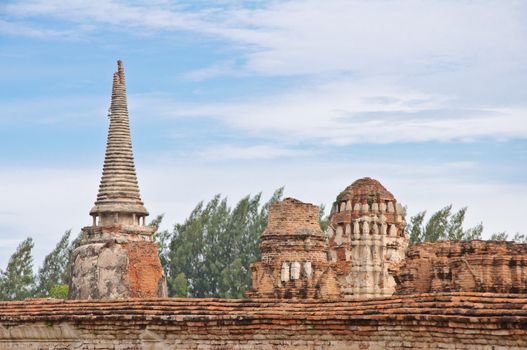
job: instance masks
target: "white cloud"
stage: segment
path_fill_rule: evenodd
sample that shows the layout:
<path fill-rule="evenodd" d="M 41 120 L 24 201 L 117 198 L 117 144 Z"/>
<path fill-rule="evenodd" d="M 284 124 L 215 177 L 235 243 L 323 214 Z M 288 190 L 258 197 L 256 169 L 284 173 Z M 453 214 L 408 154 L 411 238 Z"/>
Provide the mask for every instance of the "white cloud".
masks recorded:
<path fill-rule="evenodd" d="M 225 61 L 227 62 L 222 62 L 203 68 L 191 71 L 185 74 L 185 78 L 191 81 L 201 81 L 205 80 L 219 76 L 229 75 L 230 76 L 242 76 L 243 72 L 240 71 L 235 68 L 235 61 Z"/>
<path fill-rule="evenodd" d="M 99 173 L 98 169 L 56 169 L 34 168 L 5 168 L 0 168 L 0 192 L 3 198 L 0 204 L 0 211 L 10 212 L 12 215 L 0 215 L 1 234 L 0 238 L 9 240 L 2 243 L 8 246 L 1 248 L 0 268 L 4 267 L 9 257 L 18 243 L 29 236 L 35 240 L 35 263 L 40 264 L 43 256 L 51 250 L 65 230 L 72 228 L 75 236 L 80 230 L 81 225 L 89 223 L 87 214 L 95 198 L 97 189 Z M 12 248 L 9 253 L 6 248 Z M 19 241 L 14 243 L 14 239 Z"/>
<path fill-rule="evenodd" d="M 481 60 L 490 61 L 520 53 L 525 57 L 526 43 L 524 39 L 525 26 L 521 12 L 525 5 L 517 1 L 504 2 L 500 1 L 418 1 L 414 0 L 394 1 L 313 1 L 275 3 L 264 10 L 241 10 L 228 23 L 243 30 L 229 32 L 231 38 L 257 47 L 249 55 L 248 65 L 252 70 L 266 74 L 307 74 L 347 70 L 381 74 L 429 69 L 437 64 L 452 66 L 462 64 L 479 64 Z"/>
<path fill-rule="evenodd" d="M 362 143 L 371 143 L 378 144 L 404 142 L 447 141 L 471 141 L 484 138 L 503 140 L 527 137 L 527 108 L 511 108 L 469 107 L 457 106 L 454 98 L 450 97 L 423 93 L 389 84 L 386 80 L 382 85 L 369 81 L 336 81 L 306 87 L 273 96 L 259 97 L 231 103 L 209 104 L 202 103 L 198 106 L 180 104 L 165 98 L 157 99 L 152 96 L 137 96 L 137 106 L 155 106 L 148 109 L 149 115 L 179 118 L 191 118 L 202 117 L 215 118 L 234 128 L 247 131 L 252 135 L 291 144 L 308 142 L 332 145 L 344 145 Z M 148 111 L 137 110 L 135 114 L 140 115 Z"/>
<path fill-rule="evenodd" d="M 22 22 L 13 22 L 2 20 L 0 18 L 0 34 L 5 35 L 12 35 L 23 36 L 42 39 L 58 38 L 69 39 L 74 39 L 78 38 L 78 33 L 74 30 L 57 30 L 38 27 L 26 24 Z"/>
<path fill-rule="evenodd" d="M 245 146 L 225 145 L 217 146 L 204 149 L 198 152 L 199 155 L 209 160 L 217 160 L 221 161 L 228 160 L 253 160 L 266 159 L 299 157 L 304 156 L 311 155 L 314 153 L 303 150 L 294 150 L 286 147 L 267 145 L 247 145 Z"/>
<path fill-rule="evenodd" d="M 183 220 L 200 200 L 208 200 L 219 192 L 228 197 L 231 204 L 250 193 L 264 192 L 264 198 L 268 198 L 274 190 L 281 186 L 286 186 L 286 195 L 311 203 L 331 203 L 339 192 L 357 178 L 367 176 L 379 179 L 403 204 L 407 204 L 411 214 L 426 209 L 433 211 L 451 203 L 457 208 L 468 206 L 467 226 L 483 222 L 487 237 L 493 232 L 506 230 L 510 233 L 524 232 L 521 219 L 522 211 L 527 205 L 527 188 L 524 183 L 515 185 L 480 181 L 471 176 L 477 169 L 477 165 L 452 163 L 430 163 L 423 161 L 413 163 L 379 159 L 374 162 L 352 162 L 341 161 L 313 162 L 311 158 L 305 157 L 294 160 L 245 162 L 171 162 L 149 163 L 143 159 L 137 159 L 139 181 L 142 197 L 152 215 L 166 213 L 165 228 L 171 228 L 175 222 Z M 59 169 L 25 168 L 25 169 L 0 169 L 0 191 L 3 197 L 0 211 L 9 211 L 14 215 L 0 215 L 0 224 L 4 236 L 0 236 L 0 269 L 4 266 L 17 244 L 29 235 L 35 239 L 35 264 L 40 264 L 43 258 L 53 247 L 66 229 L 72 228 L 75 235 L 82 226 L 91 224 L 88 213 L 95 199 L 101 169 Z"/>
<path fill-rule="evenodd" d="M 199 18 L 206 13 L 194 14 L 190 12 L 179 11 L 167 3 L 151 2 L 135 5 L 126 3 L 122 1 L 102 0 L 85 1 L 81 0 L 73 0 L 65 2 L 58 0 L 29 0 L 5 5 L 5 12 L 16 18 L 47 16 L 60 19 L 68 22 L 94 26 L 110 26 L 134 29 L 142 28 L 142 31 L 136 31 L 136 35 L 144 35 L 146 31 L 173 30 L 195 30 L 201 26 L 206 27 L 206 23 Z"/>
<path fill-rule="evenodd" d="M 526 54 L 524 11 L 526 5 L 521 1 L 429 1 L 407 0 L 384 1 L 342 0 L 324 1 L 320 0 L 272 2 L 260 7 L 246 8 L 239 6 L 206 5 L 197 10 L 167 2 L 129 3 L 122 1 L 88 1 L 30 0 L 5 5 L 6 13 L 17 18 L 26 18 L 34 16 L 48 16 L 79 24 L 126 30 L 135 35 L 143 35 L 147 32 L 172 31 L 191 31 L 226 38 L 242 46 L 245 51 L 246 69 L 261 74 L 306 74 L 348 71 L 379 74 L 452 69 L 458 66 L 477 65 L 505 59 L 523 62 Z"/>
<path fill-rule="evenodd" d="M 309 77 L 303 84 L 286 91 L 227 104 L 203 102 L 198 106 L 181 106 L 173 101 L 142 100 L 148 103 L 148 115 L 169 116 L 204 116 L 218 118 L 232 127 L 270 138 L 295 142 L 320 142 L 331 144 L 407 142 L 523 138 L 527 137 L 527 119 L 525 103 L 525 82 L 520 78 L 527 56 L 526 25 L 522 15 L 527 9 L 523 1 L 429 1 L 405 0 L 381 1 L 342 0 L 324 1 L 319 0 L 272 2 L 253 8 L 205 4 L 201 9 L 163 1 L 150 3 L 115 1 L 89 1 L 30 0 L 9 4 L 4 8 L 11 17 L 23 19 L 42 16 L 57 18 L 76 25 L 127 30 L 132 34 L 142 35 L 146 33 L 190 31 L 227 39 L 240 49 L 239 56 L 187 73 L 185 79 L 202 80 L 219 75 L 305 75 Z M 517 105 L 509 101 L 523 101 Z"/>

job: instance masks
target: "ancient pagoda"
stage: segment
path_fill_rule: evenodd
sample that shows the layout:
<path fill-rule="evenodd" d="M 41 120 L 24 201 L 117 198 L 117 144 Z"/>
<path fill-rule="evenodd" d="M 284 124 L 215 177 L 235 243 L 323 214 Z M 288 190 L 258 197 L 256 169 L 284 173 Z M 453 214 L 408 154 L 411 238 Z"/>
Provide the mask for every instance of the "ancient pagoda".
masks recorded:
<path fill-rule="evenodd" d="M 405 226 L 405 209 L 381 183 L 374 179 L 366 177 L 355 181 L 337 196 L 331 211 L 329 228 L 326 232 L 329 240 L 329 260 L 336 263 L 337 278 L 341 286 L 344 298 L 365 298 L 390 296 L 395 292 L 396 284 L 394 277 L 398 270 L 400 264 L 404 259 L 409 240 L 404 230 Z"/>
<path fill-rule="evenodd" d="M 110 122 L 102 177 L 96 202 L 90 213 L 92 217 L 92 225 L 82 229 L 82 239 L 80 244 L 73 252 L 72 276 L 69 295 L 69 299 L 114 299 L 134 297 L 163 297 L 167 295 L 165 279 L 158 255 L 157 247 L 151 238 L 156 228 L 146 225 L 145 219 L 149 214 L 141 200 L 134 163 L 129 122 L 124 71 L 122 61 L 117 61 L 118 69 L 114 74 L 109 118 Z"/>

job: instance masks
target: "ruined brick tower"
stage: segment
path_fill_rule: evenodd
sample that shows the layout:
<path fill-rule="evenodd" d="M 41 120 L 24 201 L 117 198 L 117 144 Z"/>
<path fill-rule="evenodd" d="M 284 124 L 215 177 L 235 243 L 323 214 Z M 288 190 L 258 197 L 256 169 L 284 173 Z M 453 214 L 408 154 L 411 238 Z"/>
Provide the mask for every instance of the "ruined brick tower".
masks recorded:
<path fill-rule="evenodd" d="M 336 298 L 340 296 L 340 292 L 334 271 L 327 259 L 327 243 L 320 227 L 319 216 L 319 207 L 290 198 L 273 204 L 269 209 L 268 224 L 261 236 L 260 250 L 261 256 L 261 261 L 252 264 L 252 292 L 246 294 L 252 298 L 278 298 L 295 299 Z"/>
<path fill-rule="evenodd" d="M 69 299 L 111 299 L 133 297 L 163 297 L 167 295 L 166 282 L 158 255 L 156 244 L 150 240 L 155 228 L 145 225 L 145 219 L 148 213 L 140 197 L 132 150 L 127 104 L 124 71 L 121 61 L 118 61 L 118 69 L 113 76 L 112 98 L 109 113 L 110 122 L 102 177 L 96 202 L 90 213 L 93 219 L 92 226 L 82 228 L 82 242 L 74 251 L 72 257 L 73 263 Z"/>
<path fill-rule="evenodd" d="M 338 280 L 345 298 L 388 296 L 394 293 L 396 285 L 394 276 L 405 257 L 405 252 L 408 245 L 408 238 L 404 231 L 405 221 L 405 210 L 389 191 L 376 180 L 369 178 L 363 178 L 356 181 L 337 196 L 332 208 L 330 218 L 330 226 L 327 231 L 329 242 L 329 259 L 337 264 L 336 271 Z"/>

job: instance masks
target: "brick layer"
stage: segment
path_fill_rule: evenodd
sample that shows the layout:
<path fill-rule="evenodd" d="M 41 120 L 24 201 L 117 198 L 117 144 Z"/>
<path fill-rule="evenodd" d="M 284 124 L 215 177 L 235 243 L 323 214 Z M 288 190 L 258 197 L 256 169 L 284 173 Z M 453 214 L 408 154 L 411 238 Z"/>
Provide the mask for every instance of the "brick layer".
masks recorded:
<path fill-rule="evenodd" d="M 252 276 L 252 291 L 246 294 L 252 298 L 277 298 L 296 299 L 337 297 L 340 293 L 334 272 L 327 260 L 327 244 L 319 223 L 319 207 L 290 198 L 274 203 L 269 210 L 268 224 L 261 236 L 260 247 L 261 261 L 251 264 Z"/>
<path fill-rule="evenodd" d="M 241 349 L 484 349 L 527 349 L 527 294 L 441 293 L 351 301 L 305 301 L 299 302 L 271 299 L 249 300 L 215 299 L 136 299 L 105 301 L 61 301 L 40 299 L 21 302 L 0 302 L 0 348 L 7 349 Z"/>
<path fill-rule="evenodd" d="M 432 292 L 465 291 L 512 293 L 527 293 L 527 244 L 518 244 L 513 242 L 493 241 L 441 241 L 443 242 L 427 243 L 412 245 L 406 253 L 406 258 L 397 275 L 397 293 L 405 294 Z"/>

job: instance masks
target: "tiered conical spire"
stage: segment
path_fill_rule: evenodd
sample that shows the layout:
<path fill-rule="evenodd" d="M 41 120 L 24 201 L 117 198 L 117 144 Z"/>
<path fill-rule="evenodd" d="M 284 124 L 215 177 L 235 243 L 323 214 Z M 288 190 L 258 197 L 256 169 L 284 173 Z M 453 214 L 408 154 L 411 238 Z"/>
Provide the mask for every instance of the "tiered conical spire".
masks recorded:
<path fill-rule="evenodd" d="M 99 215 L 103 213 L 129 213 L 141 216 L 148 215 L 148 212 L 141 201 L 133 156 L 130 132 L 124 71 L 122 61 L 118 60 L 118 69 L 113 76 L 113 82 L 111 104 L 109 111 L 110 122 L 102 177 L 96 202 L 90 213 L 92 215 Z"/>

